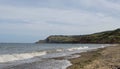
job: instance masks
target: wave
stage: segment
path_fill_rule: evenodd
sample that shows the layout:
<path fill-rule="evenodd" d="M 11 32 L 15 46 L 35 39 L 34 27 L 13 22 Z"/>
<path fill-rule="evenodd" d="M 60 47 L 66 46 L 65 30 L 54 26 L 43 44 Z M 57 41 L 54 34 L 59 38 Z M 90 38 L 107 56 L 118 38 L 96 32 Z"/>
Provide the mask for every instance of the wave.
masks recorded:
<path fill-rule="evenodd" d="M 38 56 L 46 55 L 48 53 L 45 51 L 41 51 L 43 52 L 36 52 L 28 53 L 14 54 L 10 54 L 0 55 L 0 63 L 10 62 L 19 60 L 23 60 L 32 58 Z"/>
<path fill-rule="evenodd" d="M 13 61 L 18 61 L 18 60 L 26 60 L 26 59 L 29 59 L 34 57 L 41 56 L 45 55 L 46 57 L 47 55 L 52 55 L 53 54 L 54 55 L 55 54 L 56 55 L 56 52 L 58 54 L 57 56 L 59 56 L 61 53 L 62 55 L 66 55 L 65 53 L 67 52 L 68 53 L 68 52 L 72 52 L 77 50 L 90 50 L 90 49 L 96 49 L 97 47 L 88 47 L 88 46 L 83 46 L 83 47 L 72 47 L 72 48 L 57 48 L 57 49 L 42 50 L 42 51 L 31 52 L 31 53 L 20 53 L 20 54 L 3 54 L 3 55 L 0 55 L 0 63 L 5 63 L 5 62 L 13 62 Z M 102 45 L 102 46 L 99 46 L 98 48 L 103 48 L 107 46 Z M 46 54 L 48 54 L 46 55 Z"/>
<path fill-rule="evenodd" d="M 65 51 L 63 49 L 56 49 L 57 52 Z"/>
<path fill-rule="evenodd" d="M 88 49 L 90 47 L 85 46 L 83 47 L 75 47 L 67 49 L 69 51 L 79 50 L 84 49 Z"/>

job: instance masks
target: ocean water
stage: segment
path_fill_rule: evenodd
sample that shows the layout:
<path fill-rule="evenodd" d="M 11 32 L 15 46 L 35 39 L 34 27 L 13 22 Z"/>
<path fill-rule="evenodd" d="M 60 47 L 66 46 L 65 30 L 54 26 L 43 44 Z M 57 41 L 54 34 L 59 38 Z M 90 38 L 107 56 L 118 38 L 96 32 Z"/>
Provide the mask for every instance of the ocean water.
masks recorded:
<path fill-rule="evenodd" d="M 58 57 L 67 56 L 71 56 L 72 54 L 86 51 L 99 48 L 107 46 L 110 46 L 107 44 L 42 44 L 26 43 L 0 43 L 0 69 L 3 69 L 1 68 L 8 69 L 14 69 L 9 67 L 13 66 L 17 65 L 16 66 L 21 64 L 22 65 L 24 63 L 34 63 L 32 67 L 34 67 L 33 69 L 35 68 L 36 69 L 65 69 L 67 66 L 72 65 L 66 60 L 53 60 L 55 59 L 47 60 L 50 58 Z M 29 68 L 26 67 L 22 68 L 23 69 L 31 69 L 33 68 Z M 35 66 L 35 63 L 34 62 L 38 61 L 36 62 L 38 62 Z M 16 69 L 22 69 L 20 68 L 13 68 Z M 4 68 L 5 67 L 6 67 L 8 68 Z M 29 65 L 28 67 L 30 67 Z"/>

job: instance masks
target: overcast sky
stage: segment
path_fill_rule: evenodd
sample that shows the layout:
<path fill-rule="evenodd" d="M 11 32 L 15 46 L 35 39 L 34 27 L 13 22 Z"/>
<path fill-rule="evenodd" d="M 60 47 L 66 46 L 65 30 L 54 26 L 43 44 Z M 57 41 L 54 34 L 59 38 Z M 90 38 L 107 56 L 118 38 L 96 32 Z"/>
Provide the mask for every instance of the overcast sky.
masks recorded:
<path fill-rule="evenodd" d="M 47 36 L 52 35 L 76 35 L 89 34 L 93 33 L 107 30 L 111 30 L 115 29 L 120 28 L 120 0 L 0 0 L 0 42 L 15 42 L 20 43 L 25 42 L 23 43 L 34 42 L 40 39 L 45 39 Z"/>

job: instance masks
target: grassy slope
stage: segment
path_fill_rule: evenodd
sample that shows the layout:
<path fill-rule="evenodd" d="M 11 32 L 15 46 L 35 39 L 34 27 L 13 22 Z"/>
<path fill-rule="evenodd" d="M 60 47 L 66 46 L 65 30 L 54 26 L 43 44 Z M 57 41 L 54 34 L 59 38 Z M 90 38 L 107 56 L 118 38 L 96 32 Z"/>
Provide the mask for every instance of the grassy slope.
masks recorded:
<path fill-rule="evenodd" d="M 44 42 L 49 43 L 120 43 L 120 29 L 118 29 L 111 31 L 107 31 L 93 34 L 87 35 L 81 35 L 75 36 L 77 35 L 73 36 L 65 36 L 59 35 L 49 36 L 46 40 L 42 41 L 38 41 L 38 43 Z"/>

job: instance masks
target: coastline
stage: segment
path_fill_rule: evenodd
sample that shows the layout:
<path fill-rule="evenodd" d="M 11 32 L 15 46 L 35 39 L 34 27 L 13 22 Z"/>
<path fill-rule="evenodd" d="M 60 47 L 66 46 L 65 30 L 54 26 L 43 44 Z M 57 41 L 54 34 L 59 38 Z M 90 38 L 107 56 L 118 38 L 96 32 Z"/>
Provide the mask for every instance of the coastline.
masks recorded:
<path fill-rule="evenodd" d="M 72 65 L 66 68 L 69 69 L 120 69 L 120 44 L 117 44 L 115 45 L 103 48 L 101 48 L 94 50 L 86 52 L 78 53 L 78 55 L 82 55 L 80 57 L 76 58 L 69 59 L 69 61 L 70 61 Z"/>
<path fill-rule="evenodd" d="M 82 52 L 73 54 L 70 56 L 66 56 L 53 58 L 43 59 L 43 61 L 40 61 L 40 60 L 30 63 L 26 63 L 18 65 L 17 65 L 8 66 L 2 69 L 53 69 L 52 67 L 56 67 L 55 69 L 119 69 L 120 67 L 120 45 L 118 45 L 114 44 L 116 45 L 112 45 L 105 47 L 96 49 L 85 51 L 87 52 Z M 48 68 L 43 68 L 46 67 Z"/>

